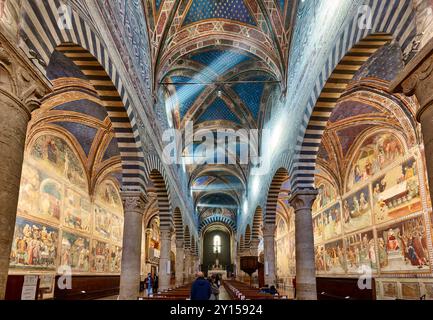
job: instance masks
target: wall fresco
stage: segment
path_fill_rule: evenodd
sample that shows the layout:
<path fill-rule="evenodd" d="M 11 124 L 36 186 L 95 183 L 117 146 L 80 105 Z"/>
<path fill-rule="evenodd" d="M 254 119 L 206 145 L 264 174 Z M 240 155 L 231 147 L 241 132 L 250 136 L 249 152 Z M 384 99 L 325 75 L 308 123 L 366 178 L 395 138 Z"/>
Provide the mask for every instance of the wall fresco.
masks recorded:
<path fill-rule="evenodd" d="M 427 241 L 424 223 L 422 216 L 417 218 L 412 219 L 389 226 L 378 230 L 378 244 L 379 260 L 381 272 L 415 272 L 430 271 L 429 254 L 428 255 Z"/>
<path fill-rule="evenodd" d="M 122 248 L 121 244 L 123 239 L 123 210 L 118 187 L 111 178 L 103 180 L 97 185 L 93 203 L 87 191 L 87 181 L 78 156 L 66 141 L 57 136 L 46 135 L 38 137 L 33 145 L 25 155 L 22 172 L 13 251 L 12 249 L 10 266 L 16 270 L 26 271 L 35 269 L 46 270 L 56 270 L 58 266 L 63 265 L 71 266 L 72 270 L 79 273 L 99 272 L 110 273 L 119 273 Z M 108 248 L 102 248 L 104 242 Z M 105 242 L 99 241 L 105 238 Z"/>
<path fill-rule="evenodd" d="M 18 217 L 16 221 L 14 237 L 11 253 L 10 262 L 10 268 L 21 268 L 43 270 L 54 270 L 56 266 L 56 260 L 57 256 L 59 231 L 55 228 Z"/>
<path fill-rule="evenodd" d="M 65 266 L 70 266 L 73 271 L 88 272 L 90 265 L 90 243 L 89 239 L 67 232 L 63 232 L 62 239 L 61 254 L 61 258 L 60 265 Z"/>
<path fill-rule="evenodd" d="M 363 266 L 369 267 L 372 271 L 376 271 L 377 269 L 378 258 L 376 252 L 376 248 L 374 236 L 373 231 L 363 233 L 355 234 L 345 237 L 345 248 L 347 260 L 347 267 L 348 273 L 353 273 L 358 274 Z"/>
<path fill-rule="evenodd" d="M 373 209 L 376 223 L 379 223 L 402 217 L 421 210 L 422 208 L 420 194 L 420 186 L 418 176 L 418 170 L 416 160 L 412 158 L 386 172 L 385 174 L 372 183 L 374 205 Z"/>
<path fill-rule="evenodd" d="M 346 232 L 349 232 L 371 225 L 371 209 L 370 205 L 369 188 L 365 187 L 360 190 L 348 196 L 343 199 L 343 225 Z"/>

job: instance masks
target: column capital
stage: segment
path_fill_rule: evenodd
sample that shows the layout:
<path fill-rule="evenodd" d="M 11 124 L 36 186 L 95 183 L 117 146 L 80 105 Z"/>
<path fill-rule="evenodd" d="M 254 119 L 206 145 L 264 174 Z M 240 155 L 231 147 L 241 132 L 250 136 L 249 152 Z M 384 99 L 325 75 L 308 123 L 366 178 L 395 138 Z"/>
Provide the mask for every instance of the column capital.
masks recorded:
<path fill-rule="evenodd" d="M 30 119 L 32 113 L 35 109 L 39 108 L 43 97 L 52 91 L 50 83 L 22 53 L 10 43 L 0 32 L 0 94 L 6 99 L 11 101 L 26 113 L 27 113 Z"/>
<path fill-rule="evenodd" d="M 295 210 L 296 211 L 304 209 L 308 209 L 311 210 L 313 204 L 319 192 L 315 189 L 300 189 L 302 190 L 298 190 L 291 194 L 289 201 L 290 204 Z"/>
<path fill-rule="evenodd" d="M 183 250 L 184 246 L 184 240 L 176 240 L 176 248 L 182 248 Z"/>
<path fill-rule="evenodd" d="M 124 209 L 125 213 L 130 212 L 135 212 L 139 213 L 143 215 L 146 208 L 146 206 L 148 202 L 147 196 L 142 192 L 138 191 L 122 191 L 121 194 Z"/>
<path fill-rule="evenodd" d="M 264 224 L 262 228 L 263 236 L 264 237 L 274 237 L 275 235 L 276 225 L 274 224 Z"/>
<path fill-rule="evenodd" d="M 420 109 L 417 112 L 416 118 L 419 122 L 423 113 L 429 106 L 433 105 L 433 88 L 431 84 L 433 80 L 433 39 L 431 39 L 420 51 L 407 65 L 403 71 L 399 75 L 390 85 L 390 90 L 395 93 L 402 93 L 408 96 L 416 95 L 418 101 L 420 105 Z"/>
<path fill-rule="evenodd" d="M 161 240 L 171 240 L 172 232 L 170 229 L 161 229 L 160 232 L 160 236 Z"/>
<path fill-rule="evenodd" d="M 250 247 L 252 248 L 256 248 L 258 247 L 260 243 L 260 239 L 257 239 L 253 238 L 252 240 L 251 238 Z"/>

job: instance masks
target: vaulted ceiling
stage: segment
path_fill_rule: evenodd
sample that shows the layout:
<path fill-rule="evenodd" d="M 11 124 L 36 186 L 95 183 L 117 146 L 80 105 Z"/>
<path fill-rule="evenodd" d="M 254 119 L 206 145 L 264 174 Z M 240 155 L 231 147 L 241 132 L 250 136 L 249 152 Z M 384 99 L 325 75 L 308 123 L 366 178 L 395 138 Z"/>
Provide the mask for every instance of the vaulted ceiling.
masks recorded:
<path fill-rule="evenodd" d="M 154 91 L 166 111 L 169 125 L 175 128 L 184 129 L 187 123 L 192 121 L 195 129 L 261 129 L 265 123 L 269 96 L 274 92 L 284 92 L 286 87 L 288 55 L 294 16 L 298 1 L 276 0 L 147 0 L 145 4 L 151 47 L 153 67 Z M 202 212 L 213 206 L 217 208 L 219 204 L 235 212 L 241 206 L 246 188 L 249 166 L 238 162 L 225 165 L 217 164 L 189 165 L 190 181 L 189 186 L 194 196 L 195 205 L 206 209 L 196 211 Z M 183 155 L 195 154 L 196 144 L 184 146 Z M 224 147 L 215 151 L 215 158 L 229 151 Z M 234 156 L 239 158 L 240 142 Z"/>

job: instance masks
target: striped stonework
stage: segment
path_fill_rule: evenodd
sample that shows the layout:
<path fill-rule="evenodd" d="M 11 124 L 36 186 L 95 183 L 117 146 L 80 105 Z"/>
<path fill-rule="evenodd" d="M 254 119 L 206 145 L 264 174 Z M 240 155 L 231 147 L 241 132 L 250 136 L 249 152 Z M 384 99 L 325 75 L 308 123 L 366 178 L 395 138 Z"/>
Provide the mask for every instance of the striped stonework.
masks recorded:
<path fill-rule="evenodd" d="M 189 230 L 189 228 L 190 227 L 186 226 L 184 232 L 184 245 L 185 249 L 190 249 L 191 247 L 191 238 Z"/>
<path fill-rule="evenodd" d="M 336 103 L 350 81 L 363 64 L 380 48 L 393 39 L 399 43 L 403 52 L 410 47 L 416 34 L 415 14 L 412 7 L 412 1 L 408 0 L 397 1 L 391 0 L 378 1 L 372 0 L 366 2 L 372 10 L 372 29 L 359 29 L 359 16 L 355 16 L 341 33 L 317 81 L 308 103 L 298 137 L 298 144 L 294 164 L 290 171 L 292 190 L 307 188 L 313 188 L 317 154 L 326 125 Z"/>
<path fill-rule="evenodd" d="M 97 92 L 102 103 L 105 107 L 111 121 L 120 152 L 122 161 L 123 183 L 126 186 L 133 186 L 142 181 L 136 177 L 139 177 L 143 170 L 142 164 L 143 162 L 143 157 L 142 153 L 138 151 L 140 147 L 135 138 L 128 115 L 121 99 L 109 76 L 93 55 L 81 47 L 73 44 L 63 44 L 55 49 L 60 52 L 73 61 L 89 81 Z"/>
<path fill-rule="evenodd" d="M 196 253 L 196 242 L 194 236 L 191 237 L 191 241 L 190 250 L 192 255 L 195 255 Z"/>
<path fill-rule="evenodd" d="M 256 211 L 255 211 L 253 223 L 252 232 L 252 240 L 257 240 L 259 239 L 262 226 L 263 216 L 262 208 L 261 207 L 257 207 Z"/>
<path fill-rule="evenodd" d="M 251 239 L 253 238 L 251 238 L 252 232 L 251 234 L 251 229 L 250 225 L 247 225 L 244 238 L 245 243 L 245 247 L 249 247 L 251 243 Z"/>
<path fill-rule="evenodd" d="M 162 175 L 158 170 L 155 169 L 151 171 L 149 176 L 154 188 L 157 195 L 159 213 L 161 230 L 173 230 L 173 225 L 172 212 L 171 205 L 169 199 L 169 193 L 166 184 Z"/>
<path fill-rule="evenodd" d="M 174 210 L 174 214 L 173 216 L 174 220 L 175 232 L 176 236 L 176 240 L 183 240 L 184 237 L 183 232 L 183 223 L 182 216 L 181 212 L 179 208 L 177 208 Z"/>
<path fill-rule="evenodd" d="M 121 154 L 123 171 L 123 190 L 145 190 L 144 174 L 142 165 L 143 159 L 140 139 L 129 97 L 118 72 L 110 57 L 107 49 L 100 37 L 86 21 L 76 12 L 71 10 L 70 18 L 65 20 L 66 16 L 62 9 L 63 2 L 56 0 L 43 1 L 33 0 L 23 1 L 21 32 L 21 47 L 31 57 L 37 56 L 41 63 L 34 63 L 44 74 L 54 51 L 58 50 L 72 58 L 92 82 L 106 105 L 108 113 L 114 126 Z M 60 28 L 62 20 L 68 22 L 67 28 Z"/>
<path fill-rule="evenodd" d="M 164 167 L 158 156 L 152 154 L 147 157 L 144 162 L 144 178 L 146 182 L 146 185 L 153 184 L 157 196 L 160 221 L 161 229 L 168 229 L 172 230 L 174 227 L 173 222 L 171 194 L 170 187 L 169 189 L 170 184 Z"/>
<path fill-rule="evenodd" d="M 245 250 L 245 240 L 243 234 L 240 238 L 239 246 L 240 252 L 244 252 Z"/>
<path fill-rule="evenodd" d="M 280 168 L 275 174 L 274 176 L 268 192 L 266 204 L 266 208 L 264 218 L 264 225 L 273 225 L 275 224 L 278 199 L 282 184 L 288 179 L 288 171 L 284 168 Z"/>
<path fill-rule="evenodd" d="M 221 215 L 213 215 L 201 221 L 199 227 L 199 233 L 203 230 L 208 226 L 215 223 L 220 223 L 225 225 L 234 232 L 236 232 L 236 222 L 231 219 L 228 217 Z"/>

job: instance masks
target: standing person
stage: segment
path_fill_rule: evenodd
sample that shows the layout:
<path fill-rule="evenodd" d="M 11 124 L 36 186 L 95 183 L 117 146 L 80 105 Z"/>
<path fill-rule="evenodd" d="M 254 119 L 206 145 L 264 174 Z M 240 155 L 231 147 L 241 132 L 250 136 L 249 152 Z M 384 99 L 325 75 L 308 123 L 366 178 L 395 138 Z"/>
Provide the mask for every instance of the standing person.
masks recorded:
<path fill-rule="evenodd" d="M 159 279 L 158 275 L 156 274 L 155 273 L 154 280 L 154 292 L 157 293 L 158 293 Z"/>
<path fill-rule="evenodd" d="M 217 286 L 218 286 L 218 289 L 221 285 L 221 281 L 220 276 L 218 273 L 215 277 L 215 281 Z"/>
<path fill-rule="evenodd" d="M 211 285 L 204 277 L 204 276 L 203 272 L 198 272 L 196 276 L 196 280 L 193 282 L 190 296 L 191 300 L 197 300 L 195 301 L 205 300 L 209 300 L 211 296 L 212 292 Z"/>
<path fill-rule="evenodd" d="M 292 283 L 294 290 L 294 299 L 296 299 L 296 277 L 294 277 L 292 281 Z"/>
<path fill-rule="evenodd" d="M 151 273 L 148 273 L 148 275 L 146 279 L 145 280 L 145 284 L 147 291 L 148 296 L 152 295 L 153 293 L 153 287 L 154 281 L 152 277 Z"/>
<path fill-rule="evenodd" d="M 209 281 L 211 285 L 211 289 L 212 293 L 210 299 L 211 300 L 219 300 L 219 296 L 220 292 L 219 288 L 217 284 L 216 278 L 214 278 L 212 277 Z"/>

